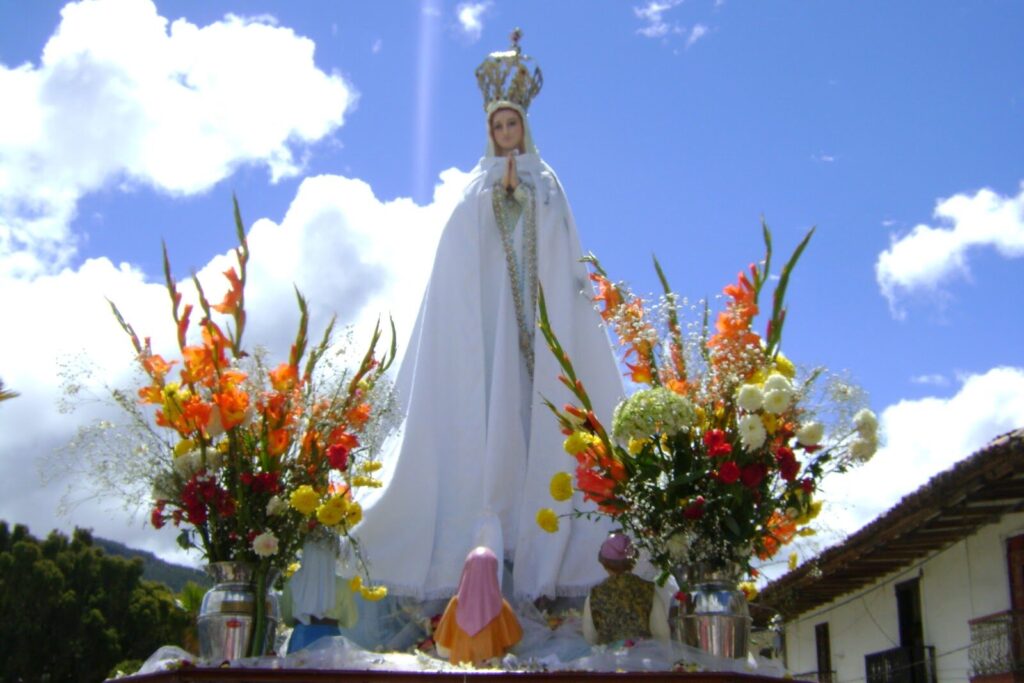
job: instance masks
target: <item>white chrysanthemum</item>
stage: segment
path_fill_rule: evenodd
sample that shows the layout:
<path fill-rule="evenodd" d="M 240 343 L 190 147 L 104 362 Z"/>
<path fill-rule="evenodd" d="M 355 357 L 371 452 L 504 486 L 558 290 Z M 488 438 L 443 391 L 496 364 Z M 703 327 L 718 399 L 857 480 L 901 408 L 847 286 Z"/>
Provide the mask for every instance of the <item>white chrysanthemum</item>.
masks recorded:
<path fill-rule="evenodd" d="M 256 536 L 252 542 L 252 548 L 256 555 L 260 557 L 269 557 L 277 553 L 279 545 L 276 537 L 272 532 L 268 531 Z"/>
<path fill-rule="evenodd" d="M 777 373 L 772 373 L 767 379 L 764 384 L 764 392 L 779 391 L 783 391 L 791 394 L 793 390 L 792 384 L 784 375 Z"/>
<path fill-rule="evenodd" d="M 857 412 L 854 416 L 853 421 L 856 428 L 861 437 L 865 439 L 872 439 L 876 437 L 878 425 L 877 417 L 874 412 L 869 409 L 865 408 Z"/>
<path fill-rule="evenodd" d="M 689 400 L 665 388 L 657 387 L 652 389 L 639 391 L 620 403 L 614 411 L 612 422 L 612 431 L 615 438 L 624 443 L 632 438 L 643 439 L 657 433 L 672 435 L 691 427 L 696 417 L 695 409 Z"/>
<path fill-rule="evenodd" d="M 850 455 L 856 461 L 863 463 L 871 459 L 877 449 L 877 441 L 873 438 L 859 438 L 854 440 L 850 447 Z"/>
<path fill-rule="evenodd" d="M 750 384 L 745 384 L 737 391 L 736 402 L 739 408 L 747 412 L 754 412 L 760 409 L 763 404 L 763 395 L 761 390 L 758 386 Z"/>
<path fill-rule="evenodd" d="M 773 414 L 780 414 L 790 407 L 792 399 L 792 395 L 791 391 L 780 389 L 773 389 L 764 394 L 764 410 Z"/>
<path fill-rule="evenodd" d="M 742 443 L 746 450 L 751 451 L 761 447 L 764 443 L 767 435 L 764 425 L 758 415 L 748 415 L 741 417 L 738 421 L 739 434 Z"/>
<path fill-rule="evenodd" d="M 824 435 L 824 425 L 819 422 L 809 422 L 796 431 L 796 435 L 797 441 L 804 446 L 814 446 L 820 443 Z"/>

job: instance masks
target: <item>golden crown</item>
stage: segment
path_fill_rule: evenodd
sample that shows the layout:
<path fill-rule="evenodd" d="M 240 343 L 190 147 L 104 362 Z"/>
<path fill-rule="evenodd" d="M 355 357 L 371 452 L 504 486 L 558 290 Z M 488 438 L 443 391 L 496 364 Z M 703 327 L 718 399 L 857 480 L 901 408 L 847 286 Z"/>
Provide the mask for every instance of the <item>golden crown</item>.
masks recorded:
<path fill-rule="evenodd" d="M 517 27 L 510 35 L 512 45 L 510 50 L 491 53 L 480 65 L 475 72 L 479 87 L 483 95 L 485 111 L 492 102 L 500 100 L 512 102 L 527 110 L 532 100 L 541 91 L 543 80 L 540 68 L 534 65 L 532 58 L 522 53 L 519 43 L 523 32 Z M 529 72 L 533 65 L 533 74 Z"/>

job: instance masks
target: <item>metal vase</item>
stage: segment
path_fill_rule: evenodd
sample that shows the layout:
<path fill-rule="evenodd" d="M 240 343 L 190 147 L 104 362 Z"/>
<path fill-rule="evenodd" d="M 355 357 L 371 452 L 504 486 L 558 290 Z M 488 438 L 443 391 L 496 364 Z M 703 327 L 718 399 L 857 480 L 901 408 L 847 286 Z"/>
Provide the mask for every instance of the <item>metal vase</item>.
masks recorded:
<path fill-rule="evenodd" d="M 747 656 L 751 622 L 746 595 L 738 589 L 739 575 L 739 566 L 731 563 L 718 566 L 696 564 L 685 567 L 674 573 L 680 586 L 689 586 L 685 606 L 678 618 L 677 630 L 680 640 L 686 645 L 697 648 L 712 655 L 725 658 L 743 658 Z"/>
<path fill-rule="evenodd" d="M 209 662 L 220 662 L 249 656 L 252 637 L 256 629 L 256 578 L 254 565 L 242 562 L 215 562 L 206 566 L 206 570 L 216 583 L 204 596 L 197 619 L 200 657 Z M 276 629 L 281 617 L 277 596 L 268 590 L 274 576 L 268 576 L 265 583 L 268 587 L 265 612 L 266 624 L 264 641 L 259 649 L 260 654 L 266 654 L 272 651 L 275 639 Z"/>

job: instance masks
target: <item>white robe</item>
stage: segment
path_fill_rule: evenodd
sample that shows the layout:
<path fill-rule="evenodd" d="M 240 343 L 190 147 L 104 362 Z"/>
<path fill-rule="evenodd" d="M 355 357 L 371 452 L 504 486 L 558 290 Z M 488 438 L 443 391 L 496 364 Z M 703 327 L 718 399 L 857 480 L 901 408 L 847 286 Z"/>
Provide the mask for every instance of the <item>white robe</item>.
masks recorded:
<path fill-rule="evenodd" d="M 605 577 L 596 555 L 609 530 L 609 520 L 561 518 L 558 533 L 546 533 L 535 523 L 536 510 L 548 506 L 560 513 L 595 509 L 578 495 L 562 504 L 550 498 L 549 483 L 556 471 L 573 471 L 577 462 L 561 448 L 564 437 L 542 397 L 560 406 L 573 398 L 557 378 L 561 371 L 538 330 L 534 334 L 535 371 L 532 384 L 520 349 L 516 315 L 506 260 L 492 205 L 492 190 L 504 172 L 505 159 L 485 156 L 476 168 L 440 239 L 430 280 L 395 384 L 405 416 L 401 433 L 384 451 L 383 488 L 365 502 L 364 521 L 354 531 L 374 582 L 386 584 L 392 593 L 425 599 L 451 596 L 456 590 L 466 554 L 477 545 L 486 545 L 513 562 L 514 594 L 518 597 L 581 595 Z M 516 159 L 520 179 L 535 188 L 538 278 L 544 290 L 552 326 L 571 357 L 599 416 L 608 417 L 623 394 L 620 372 L 593 302 L 573 217 L 556 174 L 534 153 Z M 526 209 L 515 228 L 515 249 L 521 254 Z M 527 295 L 523 298 L 531 330 L 536 326 Z"/>

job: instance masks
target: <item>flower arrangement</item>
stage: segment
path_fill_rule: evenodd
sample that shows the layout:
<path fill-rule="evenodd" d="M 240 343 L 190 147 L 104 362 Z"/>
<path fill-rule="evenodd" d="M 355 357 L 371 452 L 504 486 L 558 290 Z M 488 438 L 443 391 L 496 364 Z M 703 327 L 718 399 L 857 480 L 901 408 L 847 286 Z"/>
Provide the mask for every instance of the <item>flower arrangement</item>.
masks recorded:
<path fill-rule="evenodd" d="M 197 277 L 192 276 L 202 315 L 193 329 L 193 304 L 182 304 L 182 294 L 172 275 L 165 245 L 163 269 L 181 358 L 168 360 L 152 350 L 149 338 L 141 340 L 112 301 L 111 310 L 130 339 L 146 381 L 137 391 L 138 401 L 150 410 L 130 409 L 140 430 L 150 437 L 142 448 L 156 449 L 156 465 L 150 469 L 152 491 L 151 524 L 157 529 L 169 523 L 181 528 L 179 545 L 198 549 L 208 562 L 245 561 L 256 566 L 258 596 L 264 594 L 273 570 L 284 571 L 293 560 L 307 534 L 319 529 L 346 536 L 361 519 L 362 509 L 353 496 L 357 489 L 382 485 L 372 474 L 381 467 L 361 440 L 374 424 L 375 404 L 385 403 L 383 375 L 395 357 L 394 337 L 390 349 L 377 353 L 382 333 L 378 324 L 356 369 L 332 373 L 319 368 L 332 345 L 333 319 L 319 342 L 309 348 L 307 301 L 297 292 L 300 321 L 287 361 L 270 367 L 262 352 L 248 353 L 241 342 L 246 322 L 244 297 L 249 251 L 237 202 L 234 207 L 239 246 L 233 251 L 238 263 L 224 273 L 229 285 L 222 302 L 211 305 Z M 386 588 L 370 586 L 368 577 L 356 589 L 365 599 L 376 600 L 385 596 Z M 258 624 L 252 647 L 264 642 Z M 358 552 L 357 540 L 349 536 L 350 545 Z M 218 324 L 215 313 L 227 319 Z M 257 599 L 258 611 L 266 601 Z"/>
<path fill-rule="evenodd" d="M 564 448 L 577 462 L 574 474 L 559 472 L 550 483 L 554 500 L 568 500 L 576 489 L 630 534 L 664 573 L 685 564 L 702 563 L 716 569 L 734 565 L 750 573 L 755 559 L 768 560 L 796 536 L 814 533 L 808 526 L 822 507 L 816 495 L 823 477 L 869 459 L 877 446 L 877 421 L 871 411 L 857 405 L 862 402 L 858 389 L 820 368 L 802 373 L 781 351 L 781 337 L 786 315 L 785 294 L 792 271 L 814 232 L 808 232 L 779 273 L 764 336 L 753 329 L 765 283 L 769 282 L 772 248 L 770 231 L 763 225 L 766 257 L 724 289 L 726 303 L 711 329 L 709 308 L 705 303 L 701 321 L 682 326 L 680 298 L 672 291 L 657 260 L 654 264 L 665 294 L 652 306 L 623 285 L 611 282 L 595 257 L 588 256 L 601 315 L 624 348 L 623 361 L 637 390 L 615 407 L 610 433 L 593 411 L 587 392 L 554 334 L 541 296 L 539 326 L 562 371 L 560 378 L 577 400 L 560 408 L 547 401 L 566 436 Z M 546 507 L 538 512 L 537 523 L 550 532 L 558 529 L 558 515 Z"/>

